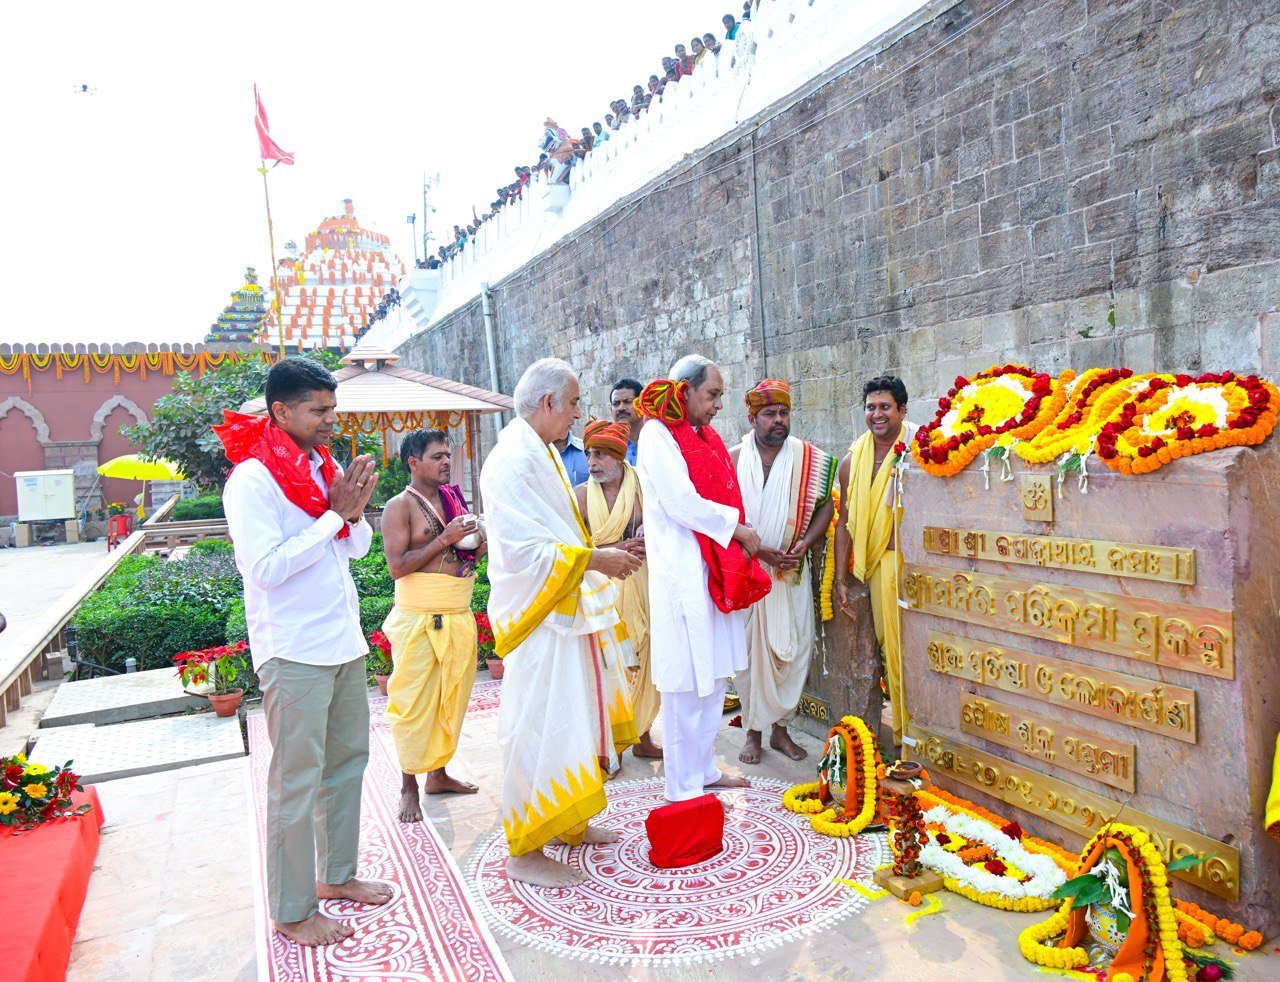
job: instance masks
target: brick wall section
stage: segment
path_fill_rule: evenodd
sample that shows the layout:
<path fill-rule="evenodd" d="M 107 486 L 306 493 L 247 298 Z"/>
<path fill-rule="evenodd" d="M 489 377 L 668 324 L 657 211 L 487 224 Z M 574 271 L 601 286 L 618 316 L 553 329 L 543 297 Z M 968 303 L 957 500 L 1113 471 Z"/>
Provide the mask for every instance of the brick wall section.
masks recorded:
<path fill-rule="evenodd" d="M 602 407 L 609 383 L 620 374 L 655 376 L 689 349 L 714 357 L 728 368 L 731 398 L 724 422 L 729 435 L 741 430 L 739 394 L 765 374 L 790 378 L 797 387 L 797 432 L 834 451 L 848 446 L 863 378 L 888 370 L 906 379 L 919 420 L 954 376 L 1010 357 L 1046 370 L 1126 363 L 1137 370 L 1227 368 L 1280 373 L 1280 162 L 1274 113 L 1280 65 L 1280 1 L 1268 0 L 1022 0 L 982 20 L 995 2 L 962 2 L 858 67 L 835 73 L 809 97 L 769 120 L 732 134 L 494 286 L 501 382 L 507 392 L 528 362 L 550 353 L 569 359 L 582 373 L 590 407 Z M 408 342 L 405 363 L 478 385 L 489 382 L 479 301 Z"/>

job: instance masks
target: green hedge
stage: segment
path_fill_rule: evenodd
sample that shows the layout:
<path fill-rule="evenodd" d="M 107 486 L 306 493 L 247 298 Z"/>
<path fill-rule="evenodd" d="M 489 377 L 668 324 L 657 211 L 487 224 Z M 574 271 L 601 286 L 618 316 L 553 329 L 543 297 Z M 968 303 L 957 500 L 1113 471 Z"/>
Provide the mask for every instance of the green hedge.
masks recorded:
<path fill-rule="evenodd" d="M 135 657 L 139 671 L 173 666 L 172 655 L 224 643 L 226 635 L 226 618 L 216 610 L 179 604 L 169 606 L 135 605 L 112 593 L 101 592 L 90 597 L 81 605 L 74 618 L 78 648 L 82 659 L 123 671 L 127 657 Z"/>
<path fill-rule="evenodd" d="M 234 644 L 240 641 L 248 641 L 247 623 L 245 605 L 243 599 L 239 599 L 231 604 L 227 614 L 226 623 L 226 643 Z"/>
<path fill-rule="evenodd" d="M 393 599 L 389 597 L 364 597 L 359 600 L 359 605 L 361 629 L 366 637 L 375 630 L 380 630 L 393 604 Z"/>
<path fill-rule="evenodd" d="M 193 544 L 190 549 L 190 553 L 199 554 L 228 553 L 233 553 L 234 549 L 233 545 L 229 540 L 219 539 L 211 539 L 207 540 L 202 540 Z"/>
<path fill-rule="evenodd" d="M 170 517 L 171 521 L 186 521 L 225 518 L 221 495 L 216 493 L 207 493 L 181 499 L 176 503 Z"/>

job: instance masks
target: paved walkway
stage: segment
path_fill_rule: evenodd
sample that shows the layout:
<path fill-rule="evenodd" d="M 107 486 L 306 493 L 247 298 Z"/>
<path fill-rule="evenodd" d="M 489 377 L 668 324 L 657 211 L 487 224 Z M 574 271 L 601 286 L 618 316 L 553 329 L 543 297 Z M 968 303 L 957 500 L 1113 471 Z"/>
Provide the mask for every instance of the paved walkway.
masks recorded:
<path fill-rule="evenodd" d="M 66 591 L 73 589 L 107 554 L 105 541 L 40 547 L 0 549 L 0 610 L 9 622 L 6 630 L 0 633 L 0 665 L 30 648 L 39 617 L 59 600 Z M 35 683 L 34 692 L 24 698 L 19 709 L 9 711 L 7 724 L 0 728 L 0 754 L 11 754 L 23 749 L 28 739 L 38 728 L 40 719 L 62 679 Z"/>

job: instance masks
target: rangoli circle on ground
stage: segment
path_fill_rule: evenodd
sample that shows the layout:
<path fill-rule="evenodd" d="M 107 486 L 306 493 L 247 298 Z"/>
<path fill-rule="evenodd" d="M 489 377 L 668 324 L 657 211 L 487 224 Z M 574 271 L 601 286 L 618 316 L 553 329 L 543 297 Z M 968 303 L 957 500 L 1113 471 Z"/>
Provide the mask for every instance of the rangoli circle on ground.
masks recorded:
<path fill-rule="evenodd" d="M 595 821 L 623 836 L 618 844 L 578 847 L 548 846 L 548 854 L 585 872 L 588 882 L 570 889 L 546 890 L 510 881 L 505 876 L 506 842 L 501 831 L 481 841 L 469 866 L 470 879 L 480 910 L 498 932 L 514 940 L 565 957 L 612 964 L 671 964 L 722 959 L 804 937 L 858 911 L 868 901 L 837 879 L 868 880 L 876 867 L 891 860 L 883 834 L 838 839 L 814 834 L 805 817 L 786 812 L 781 803 L 784 783 L 756 779 L 750 789 L 720 794 L 726 808 L 725 849 L 710 861 L 683 869 L 661 870 L 649 864 L 644 822 L 651 810 L 665 803 L 662 778 L 608 784 L 609 808 Z"/>

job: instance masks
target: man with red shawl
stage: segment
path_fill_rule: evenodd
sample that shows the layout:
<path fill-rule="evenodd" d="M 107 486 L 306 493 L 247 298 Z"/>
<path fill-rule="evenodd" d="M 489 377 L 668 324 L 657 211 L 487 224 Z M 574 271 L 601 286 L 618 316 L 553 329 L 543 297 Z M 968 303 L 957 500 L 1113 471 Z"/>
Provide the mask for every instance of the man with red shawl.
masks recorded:
<path fill-rule="evenodd" d="M 709 788 L 747 787 L 746 779 L 725 776 L 716 766 L 714 745 L 722 714 L 726 679 L 747 668 L 745 630 L 748 607 L 768 593 L 771 580 L 755 560 L 760 536 L 747 525 L 737 478 L 727 450 L 710 423 L 722 407 L 724 380 L 717 366 L 706 358 L 692 354 L 675 363 L 668 379 L 649 384 L 637 400 L 637 408 L 650 422 L 640 432 L 637 464 L 645 505 L 645 547 L 650 566 L 650 653 L 654 683 L 661 694 L 666 796 L 671 802 L 698 798 Z"/>

